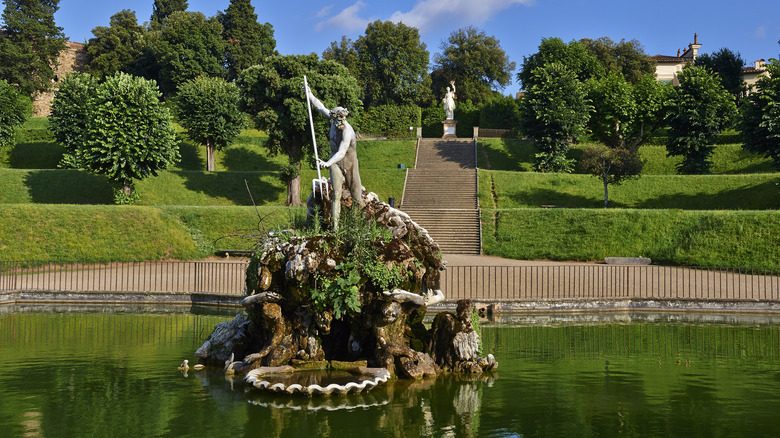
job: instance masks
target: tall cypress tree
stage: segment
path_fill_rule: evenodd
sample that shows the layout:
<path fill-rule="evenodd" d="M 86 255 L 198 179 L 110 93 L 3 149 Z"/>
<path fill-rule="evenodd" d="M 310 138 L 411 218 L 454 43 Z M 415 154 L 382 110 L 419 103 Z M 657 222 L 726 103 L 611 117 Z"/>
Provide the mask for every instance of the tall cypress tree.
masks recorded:
<path fill-rule="evenodd" d="M 2 16 L 5 28 L 0 35 L 0 78 L 18 86 L 24 93 L 31 96 L 49 90 L 56 76 L 54 68 L 58 63 L 58 56 L 66 47 L 66 40 L 62 28 L 55 25 L 54 14 L 58 9 L 59 0 L 4 0 L 5 7 Z"/>
<path fill-rule="evenodd" d="M 231 0 L 230 4 L 224 13 L 219 13 L 218 18 L 223 26 L 223 38 L 228 42 L 226 50 L 227 70 L 226 75 L 228 80 L 235 80 L 239 73 L 250 66 L 257 64 L 264 58 L 276 53 L 275 48 L 276 44 L 273 26 L 269 23 L 262 24 L 258 22 L 258 17 L 250 0 Z"/>
<path fill-rule="evenodd" d="M 153 6 L 153 12 L 150 19 L 150 22 L 153 29 L 157 29 L 162 24 L 163 20 L 175 12 L 180 11 L 186 11 L 188 7 L 188 0 L 155 0 Z"/>

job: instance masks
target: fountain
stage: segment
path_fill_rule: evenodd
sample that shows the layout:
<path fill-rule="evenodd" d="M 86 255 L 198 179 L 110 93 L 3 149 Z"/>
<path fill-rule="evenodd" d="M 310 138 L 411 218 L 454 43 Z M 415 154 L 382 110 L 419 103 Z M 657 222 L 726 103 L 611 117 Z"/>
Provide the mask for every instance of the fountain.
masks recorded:
<path fill-rule="evenodd" d="M 339 106 L 329 110 L 312 94 L 304 76 L 303 89 L 306 96 L 313 140 L 315 136 L 311 107 L 331 121 L 330 137 L 331 155 L 327 162 L 320 160 L 314 143 L 318 176 L 308 201 L 307 226 L 302 229 L 271 232 L 261 237 L 247 270 L 247 295 L 242 301 L 248 316 L 238 315 L 233 321 L 220 324 L 195 355 L 206 365 L 224 365 L 227 374 L 246 374 L 245 380 L 258 388 L 287 393 L 338 394 L 368 390 L 394 376 L 418 379 L 437 376 L 442 371 L 481 373 L 497 368 L 494 356 L 479 357 L 479 337 L 472 327 L 473 305 L 469 300 L 459 301 L 456 313 L 438 314 L 429 330 L 422 322 L 428 306 L 443 301 L 445 296 L 439 287 L 441 271 L 444 267 L 439 248 L 430 235 L 405 213 L 380 201 L 376 194 L 365 191 L 361 184 L 356 153 L 356 134 L 346 118 L 350 111 Z M 325 377 L 334 370 L 347 371 L 352 378 L 345 381 L 324 384 Z M 306 370 L 305 383 L 283 383 L 302 370 Z M 321 176 L 320 167 L 330 168 L 330 182 Z"/>
<path fill-rule="evenodd" d="M 437 243 L 405 213 L 381 202 L 374 193 L 363 191 L 362 207 L 354 206 L 348 190 L 341 190 L 344 213 L 338 230 L 328 229 L 332 219 L 329 198 L 320 196 L 319 188 L 309 199 L 308 230 L 269 231 L 258 245 L 247 271 L 247 296 L 241 301 L 247 311 L 231 321 L 218 324 L 211 336 L 196 353 L 202 364 L 224 366 L 227 373 L 244 375 L 247 382 L 258 388 L 284 393 L 339 394 L 368 390 L 392 377 L 418 379 L 438 376 L 441 372 L 482 373 L 498 367 L 493 356 L 479 357 L 479 336 L 472 326 L 473 306 L 469 300 L 458 301 L 456 313 L 445 312 L 437 314 L 429 330 L 422 322 L 428 306 L 443 301 L 445 295 L 439 288 L 440 271 L 445 268 Z M 306 372 L 306 383 L 283 383 L 297 379 L 288 375 L 297 372 Z M 344 372 L 341 381 L 325 384 L 330 374 L 338 370 Z"/>

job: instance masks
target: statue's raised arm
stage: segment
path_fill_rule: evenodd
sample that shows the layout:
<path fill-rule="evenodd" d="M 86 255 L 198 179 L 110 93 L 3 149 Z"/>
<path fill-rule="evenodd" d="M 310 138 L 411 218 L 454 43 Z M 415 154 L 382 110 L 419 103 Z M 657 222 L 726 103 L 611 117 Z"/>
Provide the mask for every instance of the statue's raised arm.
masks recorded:
<path fill-rule="evenodd" d="M 333 228 L 337 229 L 340 212 L 342 192 L 342 184 L 346 182 L 355 205 L 363 206 L 362 187 L 359 171 L 356 149 L 356 135 L 354 130 L 346 119 L 349 114 L 348 109 L 338 106 L 329 111 L 312 93 L 308 87 L 304 85 L 306 96 L 319 113 L 330 119 L 331 123 L 329 135 L 331 150 L 331 158 L 327 161 L 318 160 L 318 164 L 323 167 L 329 168 L 331 176 L 332 195 L 333 195 L 331 206 Z"/>

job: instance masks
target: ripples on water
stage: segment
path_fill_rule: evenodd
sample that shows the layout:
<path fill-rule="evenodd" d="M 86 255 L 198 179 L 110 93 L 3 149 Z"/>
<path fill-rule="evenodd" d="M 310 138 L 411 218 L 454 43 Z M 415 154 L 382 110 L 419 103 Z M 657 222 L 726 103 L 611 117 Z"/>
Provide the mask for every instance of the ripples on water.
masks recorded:
<path fill-rule="evenodd" d="M 4 436 L 356 436 L 488 436 L 493 437 L 546 436 L 780 436 L 777 415 L 780 410 L 780 327 L 773 318 L 755 319 L 695 315 L 689 323 L 676 316 L 650 315 L 605 317 L 524 317 L 502 324 L 482 323 L 483 352 L 494 352 L 501 365 L 491 377 L 446 377 L 419 382 L 393 381 L 366 394 L 331 398 L 282 397 L 250 389 L 239 379 L 226 379 L 220 370 L 179 372 L 176 368 L 185 357 L 194 363 L 193 353 L 219 321 L 231 319 L 232 315 L 198 315 L 180 311 L 125 313 L 98 311 L 58 312 L 20 311 L 3 307 L 0 312 L 0 434 Z"/>

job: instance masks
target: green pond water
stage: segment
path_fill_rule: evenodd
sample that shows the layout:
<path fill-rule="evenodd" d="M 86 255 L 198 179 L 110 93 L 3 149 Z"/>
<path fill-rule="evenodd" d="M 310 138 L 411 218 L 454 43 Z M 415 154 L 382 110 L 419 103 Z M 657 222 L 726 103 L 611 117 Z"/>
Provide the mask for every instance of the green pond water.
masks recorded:
<path fill-rule="evenodd" d="M 554 316 L 525 317 L 506 322 L 482 322 L 483 352 L 493 352 L 501 366 L 492 376 L 461 378 L 446 376 L 421 382 L 393 381 L 366 394 L 329 398 L 305 398 L 267 394 L 248 387 L 240 380 L 227 380 L 220 370 L 179 372 L 176 368 L 184 358 L 190 359 L 216 323 L 233 318 L 231 314 L 208 314 L 170 309 L 124 311 L 89 309 L 47 311 L 37 308 L 0 307 L 0 436 L 90 437 L 95 436 L 160 436 L 255 437 L 276 436 L 373 437 L 396 436 L 562 437 L 665 436 L 702 437 L 780 437 L 780 319 L 769 316 L 672 315 Z"/>

